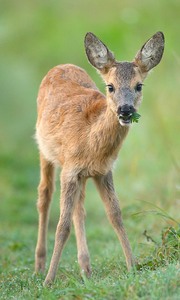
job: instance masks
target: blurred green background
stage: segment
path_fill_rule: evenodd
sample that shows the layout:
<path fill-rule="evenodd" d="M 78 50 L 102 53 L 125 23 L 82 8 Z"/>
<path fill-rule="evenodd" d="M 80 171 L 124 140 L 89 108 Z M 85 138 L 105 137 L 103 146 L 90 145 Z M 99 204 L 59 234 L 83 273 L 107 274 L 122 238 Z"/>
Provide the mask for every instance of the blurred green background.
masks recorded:
<path fill-rule="evenodd" d="M 180 0 L 150 0 L 146 1 L 134 0 L 108 0 L 81 0 L 39 1 L 13 0 L 11 1 L 0 1 L 0 125 L 0 206 L 1 238 L 17 239 L 18 235 L 24 230 L 27 236 L 27 230 L 31 227 L 32 245 L 33 250 L 36 238 L 35 234 L 37 223 L 36 202 L 39 171 L 38 151 L 33 138 L 36 119 L 36 99 L 40 82 L 49 69 L 61 63 L 72 63 L 85 68 L 103 92 L 104 84 L 96 72 L 88 63 L 84 51 L 83 40 L 86 32 L 92 31 L 115 53 L 118 60 L 132 60 L 136 53 L 146 40 L 159 30 L 164 32 L 166 41 L 164 56 L 162 61 L 147 79 L 144 88 L 144 100 L 140 109 L 141 118 L 138 124 L 134 125 L 120 153 L 118 161 L 114 170 L 116 190 L 121 200 L 125 221 L 134 249 L 141 247 L 136 242 L 141 240 L 141 236 L 144 228 L 160 232 L 164 222 L 154 215 L 141 215 L 140 219 L 132 216 L 136 212 L 151 208 L 145 201 L 151 202 L 160 207 L 175 218 L 178 218 L 180 203 L 179 190 L 180 192 L 179 171 L 180 132 L 179 121 L 180 101 L 179 97 L 180 75 Z M 95 229 L 100 236 L 103 231 L 108 233 L 107 238 L 112 234 L 108 226 L 102 205 L 94 188 L 90 182 L 87 189 L 87 221 L 89 236 Z M 55 195 L 56 200 L 52 206 L 53 217 L 50 222 L 54 231 L 58 216 L 59 195 L 58 186 Z"/>

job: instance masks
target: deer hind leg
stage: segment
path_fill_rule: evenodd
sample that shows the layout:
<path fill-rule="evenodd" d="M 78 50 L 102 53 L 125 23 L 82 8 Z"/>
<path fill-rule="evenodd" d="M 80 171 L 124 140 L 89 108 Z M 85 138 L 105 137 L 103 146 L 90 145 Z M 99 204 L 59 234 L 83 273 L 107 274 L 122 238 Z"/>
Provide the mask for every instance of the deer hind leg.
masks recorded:
<path fill-rule="evenodd" d="M 70 233 L 71 226 L 73 213 L 76 202 L 79 197 L 80 193 L 81 182 L 79 178 L 75 173 L 73 176 L 73 172 L 63 169 L 61 173 L 61 189 L 60 212 L 60 216 L 56 231 L 55 237 L 55 241 L 53 253 L 50 264 L 49 270 L 45 280 L 44 285 L 48 285 L 53 282 L 56 274 L 59 262 L 63 249 L 68 238 Z"/>
<path fill-rule="evenodd" d="M 115 193 L 113 183 L 112 172 L 110 171 L 107 175 L 103 176 L 95 177 L 94 180 L 99 191 L 103 201 L 105 205 L 107 215 L 113 227 L 116 232 L 121 244 L 125 257 L 128 270 L 130 270 L 134 263 L 131 249 L 126 232 L 125 231 L 123 224 L 119 202 Z"/>
<path fill-rule="evenodd" d="M 85 273 L 86 277 L 90 277 L 91 273 L 90 259 L 89 254 L 86 238 L 85 229 L 85 213 L 84 204 L 85 192 L 85 188 L 86 178 L 82 183 L 82 185 L 79 198 L 77 200 L 73 215 L 73 221 L 75 230 L 76 238 L 78 253 L 78 260 L 82 273 Z"/>
<path fill-rule="evenodd" d="M 52 196 L 54 184 L 54 166 L 44 158 L 42 154 L 40 154 L 40 166 L 41 170 L 40 179 L 40 183 L 38 189 L 38 197 L 37 206 L 39 214 L 39 219 L 38 236 L 35 254 L 35 271 L 38 272 L 44 272 L 45 268 L 46 252 L 46 248 L 47 230 L 48 224 L 49 208 Z"/>

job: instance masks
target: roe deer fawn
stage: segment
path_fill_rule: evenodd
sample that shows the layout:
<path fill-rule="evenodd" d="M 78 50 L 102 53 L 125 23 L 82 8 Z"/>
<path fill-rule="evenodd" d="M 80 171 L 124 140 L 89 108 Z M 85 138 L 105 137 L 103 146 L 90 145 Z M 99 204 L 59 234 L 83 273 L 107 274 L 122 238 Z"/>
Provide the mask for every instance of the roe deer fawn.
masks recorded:
<path fill-rule="evenodd" d="M 89 61 L 99 72 L 104 80 L 107 87 L 106 97 L 99 91 L 95 84 L 83 69 L 70 64 L 60 65 L 50 70 L 41 83 L 38 98 L 38 117 L 36 127 L 36 137 L 40 152 L 40 165 L 41 171 L 38 192 L 39 229 L 36 249 L 35 266 L 36 272 L 45 270 L 46 242 L 49 208 L 53 191 L 55 165 L 60 165 L 62 169 L 61 174 L 61 188 L 60 217 L 56 231 L 54 249 L 48 273 L 44 285 L 53 283 L 64 245 L 68 238 L 73 220 L 77 242 L 78 256 L 78 261 L 81 269 L 87 276 L 91 275 L 90 261 L 85 232 L 85 219 L 84 202 L 86 181 L 90 176 L 94 181 L 106 208 L 107 215 L 120 241 L 125 257 L 128 270 L 133 266 L 133 258 L 131 248 L 124 228 L 118 200 L 113 186 L 112 167 L 130 127 L 132 113 L 136 112 L 141 102 L 142 94 L 142 84 L 149 71 L 159 63 L 162 57 L 164 48 L 164 38 L 163 33 L 157 32 L 145 43 L 132 62 L 117 62 L 112 52 L 92 33 L 87 33 L 85 39 L 85 49 Z"/>

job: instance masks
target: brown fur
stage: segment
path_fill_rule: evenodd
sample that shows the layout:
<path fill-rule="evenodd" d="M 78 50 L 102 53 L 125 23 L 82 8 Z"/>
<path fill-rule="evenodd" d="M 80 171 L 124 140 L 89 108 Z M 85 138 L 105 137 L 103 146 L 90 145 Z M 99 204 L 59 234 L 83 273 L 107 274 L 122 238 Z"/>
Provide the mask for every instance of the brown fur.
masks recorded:
<path fill-rule="evenodd" d="M 116 62 L 113 55 L 102 42 L 89 32 L 85 40 L 85 46 L 89 60 L 100 72 L 107 85 L 112 83 L 116 90 L 113 94 L 107 93 L 106 97 L 99 91 L 94 83 L 84 70 L 74 65 L 61 65 L 50 70 L 41 83 L 38 98 L 38 117 L 36 127 L 36 137 L 40 152 L 41 178 L 38 191 L 39 230 L 36 251 L 36 271 L 44 271 L 45 267 L 46 247 L 46 238 L 48 222 L 49 206 L 52 197 L 55 165 L 60 165 L 62 169 L 61 174 L 61 194 L 60 209 L 61 213 L 56 232 L 54 251 L 45 284 L 51 283 L 55 277 L 60 257 L 64 246 L 70 233 L 71 223 L 73 219 L 75 229 L 78 251 L 78 259 L 81 269 L 89 277 L 91 273 L 91 269 L 88 249 L 86 240 L 84 222 L 85 215 L 84 206 L 85 185 L 88 177 L 93 178 L 105 205 L 108 217 L 117 234 L 123 249 L 128 269 L 132 268 L 133 260 L 131 249 L 123 225 L 119 203 L 114 191 L 112 175 L 112 167 L 130 127 L 120 123 L 117 113 L 118 107 L 133 100 L 133 105 L 137 111 L 141 100 L 141 93 L 134 93 L 135 86 L 143 81 L 147 74 L 147 68 L 145 73 L 137 63 L 120 63 Z"/>

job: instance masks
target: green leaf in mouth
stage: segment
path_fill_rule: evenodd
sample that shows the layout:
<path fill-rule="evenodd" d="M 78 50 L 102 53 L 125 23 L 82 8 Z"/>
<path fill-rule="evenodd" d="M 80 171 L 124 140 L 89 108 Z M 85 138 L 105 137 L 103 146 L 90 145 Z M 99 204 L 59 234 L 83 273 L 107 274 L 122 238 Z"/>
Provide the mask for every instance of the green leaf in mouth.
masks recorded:
<path fill-rule="evenodd" d="M 138 123 L 139 119 L 141 116 L 139 113 L 135 112 L 134 112 L 131 117 L 131 124 L 133 122 Z"/>

